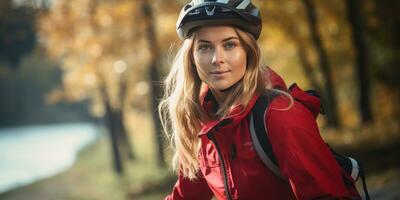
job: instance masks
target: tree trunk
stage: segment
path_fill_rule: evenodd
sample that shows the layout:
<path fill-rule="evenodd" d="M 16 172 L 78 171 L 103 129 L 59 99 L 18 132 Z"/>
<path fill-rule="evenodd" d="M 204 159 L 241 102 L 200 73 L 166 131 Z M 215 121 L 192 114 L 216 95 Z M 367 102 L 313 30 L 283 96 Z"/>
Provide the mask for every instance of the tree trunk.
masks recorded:
<path fill-rule="evenodd" d="M 298 57 L 299 57 L 300 65 L 305 75 L 305 77 L 308 81 L 311 87 L 311 89 L 318 91 L 319 93 L 321 92 L 321 88 L 319 83 L 318 83 L 316 75 L 310 62 L 307 57 L 307 53 L 304 47 L 305 47 L 304 40 L 299 33 L 300 31 L 298 26 L 293 26 L 293 24 L 289 23 L 287 23 L 287 19 L 282 19 L 280 16 L 281 13 L 272 13 L 268 11 L 267 11 L 276 24 L 282 28 L 285 31 L 295 44 Z"/>
<path fill-rule="evenodd" d="M 161 122 L 158 115 L 158 109 L 159 99 L 162 95 L 162 90 L 158 84 L 155 83 L 161 83 L 160 73 L 158 67 L 160 66 L 159 63 L 160 57 L 159 48 L 154 28 L 154 23 L 155 25 L 154 18 L 152 8 L 147 0 L 143 0 L 142 4 L 142 8 L 146 27 L 146 34 L 150 52 L 151 56 L 150 57 L 151 60 L 149 68 L 149 77 L 151 82 L 150 86 L 152 100 L 151 109 L 151 113 L 155 129 L 156 134 L 157 150 L 157 161 L 160 166 L 165 166 L 164 153 L 163 128 L 162 127 Z"/>
<path fill-rule="evenodd" d="M 370 81 L 368 81 L 368 68 L 366 52 L 366 44 L 363 32 L 363 22 L 362 17 L 360 12 L 361 6 L 360 0 L 347 0 L 347 7 L 348 19 L 350 23 L 352 31 L 352 40 L 353 44 L 356 54 L 356 70 L 358 78 L 359 96 L 359 105 L 361 118 L 363 123 L 368 122 L 372 120 L 371 106 L 370 101 Z"/>
<path fill-rule="evenodd" d="M 121 147 L 126 157 L 131 161 L 135 159 L 135 157 L 133 153 L 133 150 L 129 135 L 128 136 L 124 122 L 124 110 L 125 105 L 126 93 L 128 87 L 127 80 L 123 75 L 119 80 L 120 92 L 119 96 L 120 100 L 120 104 L 119 108 L 120 109 L 115 111 L 116 114 L 115 119 L 118 124 L 120 136 L 120 140 L 119 144 L 121 144 Z"/>
<path fill-rule="evenodd" d="M 105 113 L 105 117 L 107 121 L 107 126 L 109 131 L 112 150 L 112 153 L 114 161 L 114 169 L 116 173 L 120 175 L 124 173 L 123 163 L 120 150 L 119 147 L 119 136 L 117 128 L 115 121 L 115 113 L 114 113 L 112 108 L 104 86 L 101 86 L 100 90 L 104 104 L 106 115 Z"/>
<path fill-rule="evenodd" d="M 325 82 L 324 87 L 324 91 L 322 91 L 322 99 L 326 106 L 327 120 L 327 125 L 330 127 L 339 127 L 339 121 L 337 111 L 337 106 L 335 94 L 330 67 L 327 54 L 323 46 L 321 37 L 318 31 L 317 24 L 316 12 L 315 7 L 312 0 L 302 0 L 303 4 L 304 4 L 309 24 L 311 35 L 312 41 L 314 44 L 317 52 L 318 58 L 318 64 L 321 69 Z"/>
<path fill-rule="evenodd" d="M 104 77 L 99 70 L 99 69 L 95 68 L 95 73 L 99 80 L 99 89 L 104 106 L 105 112 L 106 125 L 108 129 L 110 137 L 111 147 L 113 158 L 113 164 L 115 172 L 119 175 L 122 175 L 124 171 L 123 164 L 123 160 L 121 156 L 121 150 L 119 146 L 121 139 L 121 134 L 119 130 L 124 130 L 122 122 L 123 124 L 122 118 L 118 118 L 111 105 L 110 99 L 107 93 L 105 83 L 106 82 Z M 94 18 L 98 3 L 98 0 L 90 1 L 89 9 L 91 24 L 94 30 L 98 30 L 98 26 Z"/>
<path fill-rule="evenodd" d="M 118 137 L 118 142 L 117 142 L 121 152 L 121 155 L 130 160 L 134 160 L 135 158 L 133 153 L 132 152 L 132 147 L 129 136 L 128 135 L 125 128 L 123 117 L 123 109 L 117 109 L 119 110 L 114 109 L 112 113 L 113 115 L 112 120 L 115 127 L 115 132 L 117 133 Z"/>
<path fill-rule="evenodd" d="M 317 92 L 319 93 L 323 92 L 322 91 L 319 85 L 311 64 L 308 60 L 307 58 L 307 54 L 304 48 L 303 49 L 304 46 L 300 39 L 296 38 L 295 39 L 297 52 L 299 57 L 301 66 L 313 90 L 319 91 Z"/>
<path fill-rule="evenodd" d="M 118 109 L 112 107 L 105 86 L 101 85 L 101 91 L 102 97 L 104 104 L 105 110 L 106 112 L 107 126 L 109 130 L 112 150 L 112 154 L 114 159 L 114 169 L 118 174 L 122 174 L 124 170 L 123 167 L 123 157 L 127 157 L 131 160 L 133 160 L 134 156 L 132 152 L 130 140 L 126 132 L 123 117 L 123 104 L 120 105 Z M 125 92 L 123 88 L 120 92 Z M 125 95 L 123 94 L 119 97 L 124 97 Z M 100 80 L 105 80 L 103 79 L 100 78 Z"/>

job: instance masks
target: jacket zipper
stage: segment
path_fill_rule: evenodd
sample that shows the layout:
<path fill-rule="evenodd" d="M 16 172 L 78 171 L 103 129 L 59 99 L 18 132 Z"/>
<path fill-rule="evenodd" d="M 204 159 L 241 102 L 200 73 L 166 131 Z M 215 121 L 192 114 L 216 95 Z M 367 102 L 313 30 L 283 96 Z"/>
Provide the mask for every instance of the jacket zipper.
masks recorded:
<path fill-rule="evenodd" d="M 228 179 L 226 168 L 221 151 L 213 134 L 211 133 L 213 132 L 209 132 L 208 134 L 207 132 L 207 137 L 213 142 L 216 148 L 219 158 L 219 159 L 221 163 L 221 168 L 224 179 L 224 184 L 226 195 L 228 199 L 229 200 L 233 200 L 231 193 L 230 195 Z"/>

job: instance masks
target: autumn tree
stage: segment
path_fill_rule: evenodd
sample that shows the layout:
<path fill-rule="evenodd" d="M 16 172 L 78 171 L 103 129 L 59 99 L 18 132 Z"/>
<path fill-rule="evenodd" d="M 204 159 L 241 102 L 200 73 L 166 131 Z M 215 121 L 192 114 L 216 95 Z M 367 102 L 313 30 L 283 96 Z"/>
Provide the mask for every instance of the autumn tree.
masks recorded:
<path fill-rule="evenodd" d="M 147 71 L 150 84 L 150 90 L 151 104 L 150 109 L 155 135 L 155 140 L 157 144 L 156 149 L 156 158 L 159 166 L 165 166 L 165 147 L 164 140 L 165 136 L 158 113 L 158 104 L 163 95 L 162 87 L 163 79 L 169 69 L 169 60 L 171 53 L 171 48 L 178 38 L 175 31 L 175 24 L 177 17 L 177 12 L 183 4 L 174 3 L 167 1 L 155 1 L 141 0 L 141 12 L 144 29 L 144 39 L 147 45 L 147 50 L 149 53 L 149 59 Z"/>
<path fill-rule="evenodd" d="M 57 91 L 53 91 L 62 99 L 73 101 L 88 99 L 92 102 L 91 112 L 97 116 L 104 116 L 107 121 L 114 161 L 114 167 L 119 174 L 123 172 L 122 157 L 134 158 L 126 131 L 125 119 L 127 107 L 130 103 L 127 98 L 131 85 L 140 81 L 145 70 L 144 65 L 147 56 L 141 49 L 143 42 L 140 38 L 140 26 L 137 5 L 130 1 L 98 1 L 94 0 L 74 1 L 59 0 L 41 19 L 39 24 L 42 43 L 46 48 L 49 55 L 61 59 L 64 72 L 63 79 L 63 86 Z"/>
<path fill-rule="evenodd" d="M 398 13 L 399 1 L 389 0 L 369 0 L 367 1 L 363 1 L 363 15 L 365 20 L 366 40 L 368 42 L 369 62 L 371 71 L 371 75 L 375 80 L 372 90 L 374 92 L 373 96 L 376 113 L 374 117 L 375 119 L 379 115 L 380 120 L 389 121 L 394 121 L 394 124 L 399 124 L 400 114 L 400 106 L 397 105 L 400 100 L 400 55 L 400 39 L 398 36 L 400 32 L 400 16 Z"/>
<path fill-rule="evenodd" d="M 372 120 L 371 106 L 370 99 L 371 81 L 369 81 L 369 66 L 367 58 L 367 50 L 364 31 L 364 24 L 362 14 L 362 5 L 361 1 L 357 0 L 346 0 L 347 8 L 347 13 L 349 22 L 351 26 L 352 32 L 351 36 L 352 36 L 353 45 L 356 53 L 356 69 L 358 82 L 359 92 L 359 105 L 360 115 L 363 123 L 368 122 Z"/>
<path fill-rule="evenodd" d="M 33 8 L 25 6 L 14 6 L 11 0 L 4 0 L 0 2 L 0 62 L 4 62 L 8 64 L 11 68 L 16 69 L 22 57 L 32 51 L 36 43 L 35 21 L 35 17 L 37 13 Z"/>
<path fill-rule="evenodd" d="M 337 104 L 330 64 L 329 62 L 328 55 L 323 44 L 318 27 L 318 23 L 317 21 L 318 17 L 317 15 L 315 6 L 312 0 L 301 0 L 304 6 L 307 14 L 307 18 L 309 25 L 310 32 L 311 36 L 311 40 L 313 41 L 318 57 L 318 65 L 321 69 L 323 75 L 324 81 L 324 90 L 322 91 L 323 97 L 322 98 L 325 102 L 327 114 L 327 125 L 334 127 L 339 127 L 339 121 L 337 111 Z"/>
<path fill-rule="evenodd" d="M 309 51 L 312 48 L 308 41 L 308 31 L 305 31 L 307 27 L 303 20 L 299 20 L 299 16 L 303 16 L 302 10 L 300 5 L 294 1 L 283 5 L 280 4 L 280 1 L 271 1 L 267 4 L 261 4 L 260 7 L 265 15 L 263 15 L 264 20 L 264 26 L 268 30 L 263 32 L 275 32 L 273 27 L 277 27 L 279 29 L 283 32 L 285 38 L 293 44 L 297 54 L 299 64 L 307 80 L 310 87 L 314 90 L 321 92 L 321 85 L 317 77 L 317 71 L 313 65 L 314 65 L 310 58 Z M 271 39 L 267 38 L 265 42 L 268 46 Z"/>
<path fill-rule="evenodd" d="M 159 100 L 162 96 L 161 81 L 161 62 L 160 50 L 159 46 L 158 39 L 155 32 L 155 20 L 153 12 L 153 9 L 148 0 L 142 0 L 142 13 L 146 30 L 146 39 L 148 44 L 148 48 L 150 52 L 150 60 L 148 72 L 150 81 L 151 89 L 151 113 L 155 130 L 156 139 L 157 145 L 157 161 L 160 166 L 165 166 L 164 153 L 163 131 L 160 119 L 158 115 L 158 108 Z"/>

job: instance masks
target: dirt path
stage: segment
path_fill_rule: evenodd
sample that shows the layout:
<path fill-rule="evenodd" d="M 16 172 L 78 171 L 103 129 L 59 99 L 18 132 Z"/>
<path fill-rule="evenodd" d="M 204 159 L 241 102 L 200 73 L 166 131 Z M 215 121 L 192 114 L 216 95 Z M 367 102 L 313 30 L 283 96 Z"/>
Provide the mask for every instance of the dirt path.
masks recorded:
<path fill-rule="evenodd" d="M 370 196 L 372 200 L 399 200 L 400 198 L 400 180 L 399 180 L 384 186 L 386 187 L 378 188 L 373 189 L 375 190 L 370 191 Z"/>

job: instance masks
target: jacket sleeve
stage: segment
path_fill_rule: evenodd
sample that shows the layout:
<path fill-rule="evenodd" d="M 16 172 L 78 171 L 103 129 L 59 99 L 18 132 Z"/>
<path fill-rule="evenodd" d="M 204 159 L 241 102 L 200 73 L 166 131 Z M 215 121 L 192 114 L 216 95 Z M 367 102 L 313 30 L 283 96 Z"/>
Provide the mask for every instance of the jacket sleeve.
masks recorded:
<path fill-rule="evenodd" d="M 182 175 L 178 174 L 178 179 L 172 191 L 164 200 L 208 200 L 212 198 L 213 194 L 204 178 L 201 174 L 194 180 L 189 180 L 188 178 L 184 178 Z"/>
<path fill-rule="evenodd" d="M 288 178 L 290 185 L 297 199 L 305 200 L 312 199 L 337 199 L 346 197 L 346 190 L 342 179 L 340 167 L 321 137 L 315 120 L 311 112 L 300 103 L 296 101 L 288 110 L 288 99 L 283 97 L 279 97 L 272 102 L 268 108 L 266 122 L 268 129 L 268 135 L 274 152 L 277 158 L 282 174 Z"/>

